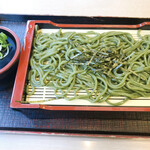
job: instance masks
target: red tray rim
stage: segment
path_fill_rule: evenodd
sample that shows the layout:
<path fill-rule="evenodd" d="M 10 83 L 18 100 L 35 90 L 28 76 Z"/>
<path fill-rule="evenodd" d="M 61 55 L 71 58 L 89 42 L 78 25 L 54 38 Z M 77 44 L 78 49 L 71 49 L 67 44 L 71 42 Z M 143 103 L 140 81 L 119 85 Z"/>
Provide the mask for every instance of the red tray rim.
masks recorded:
<path fill-rule="evenodd" d="M 30 55 L 32 44 L 33 37 L 34 33 L 35 24 L 42 23 L 50 24 L 56 27 L 60 27 L 66 28 L 70 27 L 75 28 L 121 28 L 136 29 L 142 27 L 146 25 L 150 25 L 150 22 L 145 22 L 135 25 L 122 25 L 94 24 L 61 24 L 53 22 L 49 20 L 29 20 L 27 23 L 27 27 L 25 36 L 20 57 L 18 68 L 14 85 L 13 92 L 12 94 L 10 107 L 13 108 L 28 108 L 52 110 L 56 110 L 83 111 L 150 111 L 150 107 L 132 107 L 120 106 L 116 107 L 112 106 L 103 106 L 105 107 L 97 106 L 56 106 L 52 105 L 32 104 L 22 104 L 21 101 L 22 99 L 25 82 L 28 66 Z"/>

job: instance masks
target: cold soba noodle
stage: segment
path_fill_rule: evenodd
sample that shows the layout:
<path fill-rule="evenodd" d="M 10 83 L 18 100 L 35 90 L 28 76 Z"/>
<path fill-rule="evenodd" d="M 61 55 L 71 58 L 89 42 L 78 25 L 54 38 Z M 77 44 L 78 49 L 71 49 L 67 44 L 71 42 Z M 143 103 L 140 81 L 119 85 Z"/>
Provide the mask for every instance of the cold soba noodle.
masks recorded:
<path fill-rule="evenodd" d="M 103 33 L 102 34 L 91 31 L 86 33 L 66 32 L 63 33 L 61 29 L 58 32 L 50 34 L 48 33 L 36 32 L 33 44 L 33 48 L 31 56 L 30 63 L 31 69 L 28 77 L 33 91 L 29 91 L 27 87 L 27 94 L 33 95 L 35 91 L 35 87 L 40 87 L 44 86 L 53 87 L 55 92 L 56 99 L 63 98 L 68 100 L 79 99 L 84 99 L 88 100 L 93 103 L 98 102 L 98 103 L 105 102 L 111 105 L 120 105 L 126 102 L 127 100 L 140 97 L 146 97 L 150 96 L 150 35 L 148 35 L 141 37 L 139 32 L 138 34 L 140 38 L 137 42 L 130 33 L 112 31 Z M 125 98 L 121 101 L 116 103 L 109 102 L 109 97 L 113 96 L 122 96 Z M 69 94 L 72 90 L 74 93 L 73 97 L 70 97 Z M 79 91 L 85 91 L 83 94 Z"/>

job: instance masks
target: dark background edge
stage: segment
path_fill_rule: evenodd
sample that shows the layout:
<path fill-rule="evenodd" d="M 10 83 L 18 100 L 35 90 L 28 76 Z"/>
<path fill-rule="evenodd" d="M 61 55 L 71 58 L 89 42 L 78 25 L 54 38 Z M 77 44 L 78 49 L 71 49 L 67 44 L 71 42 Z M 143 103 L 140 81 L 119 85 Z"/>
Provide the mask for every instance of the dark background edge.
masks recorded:
<path fill-rule="evenodd" d="M 111 17 L 93 16 L 86 16 L 88 17 L 82 16 L 59 16 L 41 15 L 27 15 L 9 14 L 0 14 L 0 21 L 5 21 L 22 22 L 27 22 L 29 20 L 50 20 L 56 23 L 66 23 L 67 21 L 67 24 L 77 24 L 75 23 L 82 24 L 119 24 L 130 25 L 141 24 L 139 23 L 150 21 L 150 18 L 137 18 L 117 17 Z"/>

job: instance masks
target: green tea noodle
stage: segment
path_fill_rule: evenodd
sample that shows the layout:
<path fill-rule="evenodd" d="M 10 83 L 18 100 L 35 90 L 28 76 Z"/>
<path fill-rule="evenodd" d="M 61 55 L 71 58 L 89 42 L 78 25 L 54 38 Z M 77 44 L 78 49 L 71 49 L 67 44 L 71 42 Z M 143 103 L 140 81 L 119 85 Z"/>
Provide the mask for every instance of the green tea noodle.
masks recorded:
<path fill-rule="evenodd" d="M 140 40 L 136 41 L 130 33 L 116 31 L 106 32 L 101 34 L 91 31 L 85 33 L 67 32 L 62 33 L 61 28 L 58 32 L 50 34 L 48 33 L 36 32 L 34 39 L 32 52 L 30 62 L 31 69 L 28 78 L 32 87 L 32 91 L 27 90 L 27 94 L 33 95 L 35 91 L 35 87 L 41 87 L 45 86 L 49 87 L 53 87 L 56 99 L 64 98 L 68 100 L 80 99 L 84 99 L 89 101 L 93 103 L 98 102 L 98 103 L 105 102 L 111 105 L 121 105 L 130 99 L 141 97 L 146 97 L 150 96 L 150 35 L 142 36 L 138 33 Z M 112 103 L 109 98 L 115 96 L 123 97 L 123 100 L 116 103 Z M 70 96 L 70 94 L 73 90 L 73 96 Z"/>

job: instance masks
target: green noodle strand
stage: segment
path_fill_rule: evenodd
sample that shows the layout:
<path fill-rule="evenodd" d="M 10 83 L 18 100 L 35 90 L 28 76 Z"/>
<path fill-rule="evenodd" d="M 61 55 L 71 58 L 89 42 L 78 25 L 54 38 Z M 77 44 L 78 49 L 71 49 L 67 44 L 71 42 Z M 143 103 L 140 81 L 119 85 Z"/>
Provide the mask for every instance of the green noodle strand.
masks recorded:
<path fill-rule="evenodd" d="M 64 34 L 61 29 L 58 32 L 50 34 L 46 33 L 43 33 L 39 31 L 35 33 L 33 44 L 33 48 L 30 61 L 30 67 L 31 67 L 28 78 L 29 82 L 31 85 L 31 91 L 28 90 L 28 85 L 27 88 L 26 93 L 30 95 L 34 94 L 35 90 L 35 87 L 46 86 L 53 88 L 56 99 L 60 98 L 64 98 L 67 100 L 84 99 L 89 101 L 92 103 L 98 102 L 99 103 L 105 102 L 109 104 L 114 106 L 118 106 L 123 104 L 129 100 L 140 97 L 150 97 L 150 34 L 142 37 L 139 30 L 138 33 L 139 40 L 136 41 L 130 33 L 124 32 L 120 32 L 114 31 L 102 33 L 102 34 L 91 31 L 84 33 L 68 32 L 64 32 Z M 109 98 L 115 96 L 120 96 L 124 99 L 115 103 L 110 100 Z"/>

